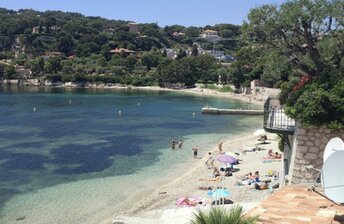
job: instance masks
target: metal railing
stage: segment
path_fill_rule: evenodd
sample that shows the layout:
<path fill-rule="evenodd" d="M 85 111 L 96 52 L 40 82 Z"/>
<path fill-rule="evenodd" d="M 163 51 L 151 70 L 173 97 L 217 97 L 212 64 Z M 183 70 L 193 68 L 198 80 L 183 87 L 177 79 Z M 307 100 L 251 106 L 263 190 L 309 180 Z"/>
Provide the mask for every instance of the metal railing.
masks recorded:
<path fill-rule="evenodd" d="M 273 98 L 268 98 L 265 103 L 264 106 L 264 129 L 269 132 L 281 134 L 287 134 L 291 135 L 294 133 L 295 129 L 295 120 L 290 118 L 285 115 L 283 107 L 281 107 L 278 100 Z"/>

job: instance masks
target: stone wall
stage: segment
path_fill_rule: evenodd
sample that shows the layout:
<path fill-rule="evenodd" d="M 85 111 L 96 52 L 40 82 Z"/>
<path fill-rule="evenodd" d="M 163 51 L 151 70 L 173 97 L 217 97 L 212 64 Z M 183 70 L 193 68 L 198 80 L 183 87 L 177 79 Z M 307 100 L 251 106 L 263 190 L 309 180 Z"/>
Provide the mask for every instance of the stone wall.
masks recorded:
<path fill-rule="evenodd" d="M 330 139 L 334 137 L 339 137 L 344 140 L 344 130 L 331 130 L 325 127 L 304 128 L 301 124 L 297 122 L 294 137 L 293 136 L 292 154 L 290 166 L 290 171 L 288 177 L 289 184 L 309 183 L 313 183 L 319 172 L 307 170 L 304 166 L 312 165 L 316 168 L 320 169 L 323 164 L 323 154 L 326 146 Z"/>

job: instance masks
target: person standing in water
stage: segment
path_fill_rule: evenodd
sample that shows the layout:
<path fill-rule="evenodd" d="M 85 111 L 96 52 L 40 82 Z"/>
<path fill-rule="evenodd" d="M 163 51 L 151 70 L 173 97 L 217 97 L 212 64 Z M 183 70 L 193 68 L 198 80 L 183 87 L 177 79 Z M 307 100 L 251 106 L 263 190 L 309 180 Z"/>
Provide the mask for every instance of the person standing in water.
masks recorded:
<path fill-rule="evenodd" d="M 181 149 L 182 147 L 182 145 L 183 143 L 181 139 L 178 144 L 178 148 Z"/>
<path fill-rule="evenodd" d="M 171 145 L 172 150 L 174 150 L 175 149 L 176 141 L 173 139 L 172 138 Z"/>
<path fill-rule="evenodd" d="M 196 144 L 196 146 L 192 148 L 193 154 L 194 154 L 194 158 L 197 158 L 198 151 L 198 147 Z"/>

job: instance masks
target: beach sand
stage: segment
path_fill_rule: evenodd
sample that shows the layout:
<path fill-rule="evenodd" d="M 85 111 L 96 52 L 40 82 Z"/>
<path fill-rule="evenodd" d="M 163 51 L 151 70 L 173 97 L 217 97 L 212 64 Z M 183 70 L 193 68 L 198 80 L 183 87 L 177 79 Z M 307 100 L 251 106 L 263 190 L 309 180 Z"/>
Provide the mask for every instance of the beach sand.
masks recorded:
<path fill-rule="evenodd" d="M 132 86 L 128 87 L 121 87 L 113 86 L 108 88 L 130 89 L 146 90 L 157 91 L 173 91 L 187 93 L 199 95 L 204 96 L 213 96 L 227 98 L 247 102 L 258 105 L 263 105 L 267 97 L 267 96 L 264 95 L 259 93 L 253 94 L 246 94 L 242 93 L 238 94 L 233 92 L 220 92 L 215 90 L 203 88 L 195 87 L 196 88 L 176 89 L 162 88 L 157 86 L 137 87 Z M 276 92 L 274 95 L 278 94 Z"/>
<path fill-rule="evenodd" d="M 180 214 L 176 210 L 182 211 L 176 205 L 176 199 L 182 196 L 197 196 L 202 198 L 206 198 L 210 205 L 211 201 L 206 190 L 200 190 L 199 187 L 225 187 L 232 193 L 228 198 L 235 204 L 239 203 L 244 205 L 251 204 L 255 204 L 261 201 L 272 193 L 268 190 L 254 190 L 252 185 L 236 186 L 236 183 L 239 179 L 235 176 L 241 176 L 247 173 L 252 172 L 259 171 L 262 179 L 272 179 L 265 176 L 270 170 L 280 172 L 281 165 L 281 161 L 267 162 L 263 162 L 263 157 L 267 156 L 267 150 L 272 149 L 278 151 L 277 147 L 278 143 L 276 135 L 269 134 L 267 139 L 271 139 L 271 143 L 259 145 L 260 147 L 266 149 L 261 151 L 249 152 L 245 154 L 241 154 L 237 157 L 241 163 L 237 166 L 240 170 L 229 177 L 225 177 L 220 181 L 211 181 L 213 170 L 208 168 L 205 164 L 208 157 L 208 151 L 202 151 L 199 156 L 201 158 L 192 161 L 188 170 L 180 175 L 180 177 L 161 186 L 157 186 L 153 192 L 145 192 L 145 193 L 125 201 L 119 210 L 114 211 L 114 216 L 104 221 L 103 224 L 113 223 L 121 221 L 125 223 L 153 223 L 152 220 L 156 220 L 156 223 L 163 223 L 161 218 L 164 211 L 171 211 L 174 216 L 169 219 L 177 218 Z M 258 137 L 253 136 L 253 132 L 243 134 L 239 136 L 233 136 L 223 141 L 223 152 L 239 152 L 244 149 L 254 148 L 256 142 Z M 219 155 L 217 145 L 211 151 L 216 159 Z M 214 164 L 218 167 L 224 165 L 216 160 Z M 184 219 L 187 221 L 191 213 L 189 211 Z M 192 152 L 190 148 L 190 156 L 192 156 Z M 147 215 L 151 218 L 146 220 Z M 279 181 L 272 180 L 276 183 Z"/>

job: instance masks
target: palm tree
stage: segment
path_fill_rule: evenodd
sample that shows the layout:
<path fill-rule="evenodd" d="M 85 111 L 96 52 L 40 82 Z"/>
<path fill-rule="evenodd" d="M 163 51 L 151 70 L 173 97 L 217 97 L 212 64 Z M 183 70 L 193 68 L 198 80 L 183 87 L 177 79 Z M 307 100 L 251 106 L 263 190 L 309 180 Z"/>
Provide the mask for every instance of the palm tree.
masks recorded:
<path fill-rule="evenodd" d="M 244 212 L 242 207 L 240 206 L 235 206 L 229 210 L 218 208 L 217 207 L 213 208 L 208 213 L 201 211 L 197 211 L 199 212 L 194 214 L 194 218 L 191 222 L 191 224 L 255 224 L 258 219 L 258 216 L 250 217 L 248 217 L 244 216 Z"/>

